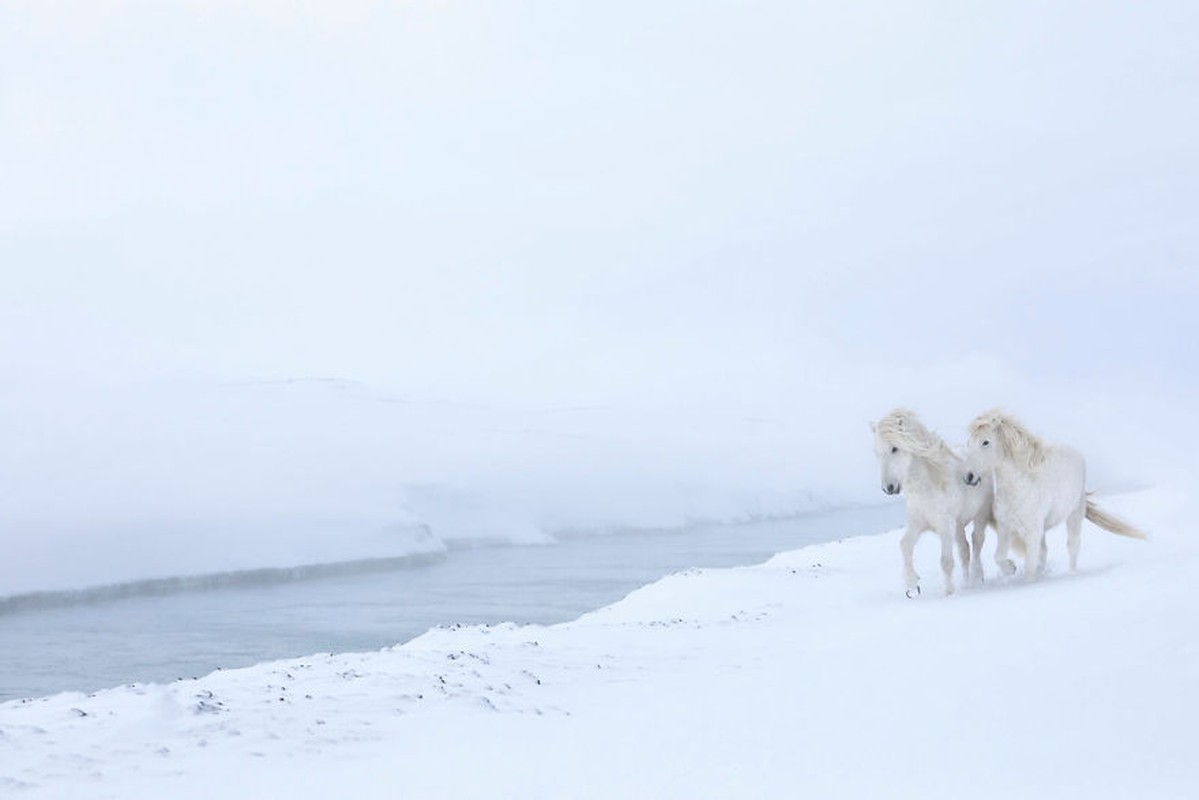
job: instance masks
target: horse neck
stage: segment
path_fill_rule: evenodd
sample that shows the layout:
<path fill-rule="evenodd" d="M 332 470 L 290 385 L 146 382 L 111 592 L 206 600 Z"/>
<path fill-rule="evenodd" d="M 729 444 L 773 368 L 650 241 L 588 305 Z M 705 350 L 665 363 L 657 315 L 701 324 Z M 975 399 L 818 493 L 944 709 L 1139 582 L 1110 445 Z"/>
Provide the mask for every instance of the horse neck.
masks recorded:
<path fill-rule="evenodd" d="M 1007 485 L 1022 485 L 1031 483 L 1035 481 L 1035 476 L 1028 466 L 1006 453 L 994 469 L 994 476 L 997 483 Z"/>
<path fill-rule="evenodd" d="M 935 459 L 928 456 L 914 455 L 910 472 L 907 482 L 912 488 L 927 494 L 938 493 L 944 490 L 949 480 L 951 480 L 954 472 L 952 460 L 946 459 Z"/>

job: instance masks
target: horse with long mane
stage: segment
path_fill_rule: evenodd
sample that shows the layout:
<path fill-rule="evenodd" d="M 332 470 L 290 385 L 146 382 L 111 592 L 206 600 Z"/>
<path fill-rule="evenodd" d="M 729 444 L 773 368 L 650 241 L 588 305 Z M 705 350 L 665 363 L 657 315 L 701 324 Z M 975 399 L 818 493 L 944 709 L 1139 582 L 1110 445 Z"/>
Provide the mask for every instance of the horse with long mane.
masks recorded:
<path fill-rule="evenodd" d="M 1017 568 L 1006 555 L 1009 545 L 1022 543 L 1024 551 L 1024 576 L 1032 581 L 1044 567 L 1047 553 L 1045 533 L 1062 522 L 1066 523 L 1070 570 L 1076 570 L 1080 546 L 1081 524 L 1084 518 L 1106 530 L 1120 535 L 1144 539 L 1145 533 L 1099 508 L 1090 498 L 1086 488 L 1086 465 L 1082 454 L 1068 446 L 1048 443 L 1035 436 L 1015 418 L 995 409 L 978 415 L 969 426 L 966 484 L 972 486 L 990 482 L 985 473 L 994 474 L 994 512 L 998 537 L 996 560 L 1005 574 L 1013 574 Z"/>
<path fill-rule="evenodd" d="M 941 542 L 941 563 L 946 594 L 953 593 L 953 544 L 956 539 L 963 573 L 978 581 L 982 579 L 981 551 L 987 525 L 992 523 L 992 489 L 989 481 L 967 486 L 965 479 L 966 468 L 963 459 L 951 450 L 941 438 L 923 425 L 914 413 L 905 409 L 895 409 L 871 426 L 875 434 L 874 450 L 880 464 L 882 489 L 887 495 L 904 494 L 907 507 L 906 529 L 900 543 L 903 558 L 906 592 L 909 598 L 920 592 L 919 579 L 912 562 L 913 549 L 918 538 L 926 531 L 936 532 Z M 972 524 L 972 549 L 965 536 L 966 523 Z"/>

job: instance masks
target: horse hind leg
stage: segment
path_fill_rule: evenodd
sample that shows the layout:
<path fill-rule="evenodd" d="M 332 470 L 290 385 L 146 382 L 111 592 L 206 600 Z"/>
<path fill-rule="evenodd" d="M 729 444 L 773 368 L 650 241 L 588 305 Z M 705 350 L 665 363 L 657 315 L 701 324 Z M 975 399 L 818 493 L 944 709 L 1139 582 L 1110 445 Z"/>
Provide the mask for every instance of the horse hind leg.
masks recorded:
<path fill-rule="evenodd" d="M 1081 526 L 1085 511 L 1085 503 L 1067 518 L 1067 542 L 1071 572 L 1077 570 L 1077 562 L 1081 541 Z"/>

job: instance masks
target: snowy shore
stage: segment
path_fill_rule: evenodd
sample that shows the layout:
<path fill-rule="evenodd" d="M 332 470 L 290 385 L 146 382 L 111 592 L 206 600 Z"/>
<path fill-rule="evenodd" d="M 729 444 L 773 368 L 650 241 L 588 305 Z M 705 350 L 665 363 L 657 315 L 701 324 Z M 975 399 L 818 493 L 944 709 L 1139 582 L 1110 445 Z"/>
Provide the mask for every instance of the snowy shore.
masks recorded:
<path fill-rule="evenodd" d="M 310 656 L 163 685 L 139 685 L 0 705 L 0 793 L 24 797 L 749 797 L 1190 797 L 1199 778 L 1194 727 L 1199 657 L 1199 542 L 1190 497 L 1162 489 L 1104 500 L 1152 532 L 1149 543 L 1121 539 L 1086 526 L 1079 574 L 1066 573 L 1061 532 L 1050 537 L 1050 574 L 1034 585 L 992 579 L 946 599 L 939 594 L 931 539 L 916 551 L 926 594 L 914 602 L 902 597 L 895 532 L 846 531 L 847 539 L 778 555 L 756 567 L 682 572 L 631 593 L 625 600 L 562 625 L 442 628 L 399 647 L 372 653 Z"/>
<path fill-rule="evenodd" d="M 0 418 L 27 421 L 4 438 L 12 458 L 0 462 L 0 609 L 195 587 L 230 585 L 340 569 L 347 571 L 409 559 L 422 562 L 463 546 L 548 544 L 563 536 L 780 517 L 877 500 L 871 486 L 843 493 L 844 479 L 808 492 L 798 463 L 805 446 L 784 422 L 748 421 L 731 412 L 704 417 L 705 438 L 692 433 L 702 426 L 685 415 L 634 408 L 527 408 L 405 399 L 361 382 L 320 379 L 240 384 L 211 381 L 144 383 L 74 387 L 18 386 L 0 390 Z M 857 474 L 873 469 L 865 443 L 852 454 Z M 677 439 L 703 451 L 676 466 Z M 88 397 L 85 412 L 60 407 L 72 397 Z M 849 429 L 862 439 L 864 409 Z M 39 432 L 56 430 L 52 441 Z"/>

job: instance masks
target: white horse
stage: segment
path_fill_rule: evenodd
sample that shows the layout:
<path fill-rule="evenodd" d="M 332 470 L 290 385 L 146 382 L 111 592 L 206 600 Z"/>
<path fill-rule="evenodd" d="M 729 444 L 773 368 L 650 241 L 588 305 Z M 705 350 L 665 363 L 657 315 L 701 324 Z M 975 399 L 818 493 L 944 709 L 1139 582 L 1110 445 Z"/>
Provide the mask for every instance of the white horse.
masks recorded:
<path fill-rule="evenodd" d="M 926 531 L 934 531 L 941 539 L 941 564 L 946 595 L 953 592 L 953 543 L 956 537 L 963 574 L 980 581 L 983 575 L 980 555 L 987 525 L 992 523 L 992 489 L 989 481 L 966 485 L 964 461 L 948 447 L 941 438 L 924 427 L 913 412 L 897 408 L 872 425 L 875 435 L 875 452 L 880 464 L 882 490 L 889 495 L 904 493 L 907 507 L 906 529 L 900 543 L 903 556 L 906 591 L 908 598 L 920 593 L 919 578 L 913 567 L 912 556 L 916 540 Z M 966 523 L 972 523 L 973 556 L 965 535 Z"/>
<path fill-rule="evenodd" d="M 966 484 L 975 486 L 984 481 L 984 473 L 993 473 L 995 490 L 994 511 L 998 536 L 996 560 L 1004 574 L 1012 575 L 1017 569 L 1007 555 L 1009 545 L 1022 543 L 1024 551 L 1024 576 L 1032 581 L 1044 567 L 1046 555 L 1045 532 L 1065 521 L 1068 533 L 1067 540 L 1071 570 L 1076 570 L 1083 516 L 1103 529 L 1120 535 L 1144 539 L 1145 533 L 1098 508 L 1089 498 L 1086 488 L 1086 469 L 1084 456 L 1069 446 L 1048 444 L 1032 434 L 1017 420 L 997 410 L 980 414 L 969 426 Z"/>

